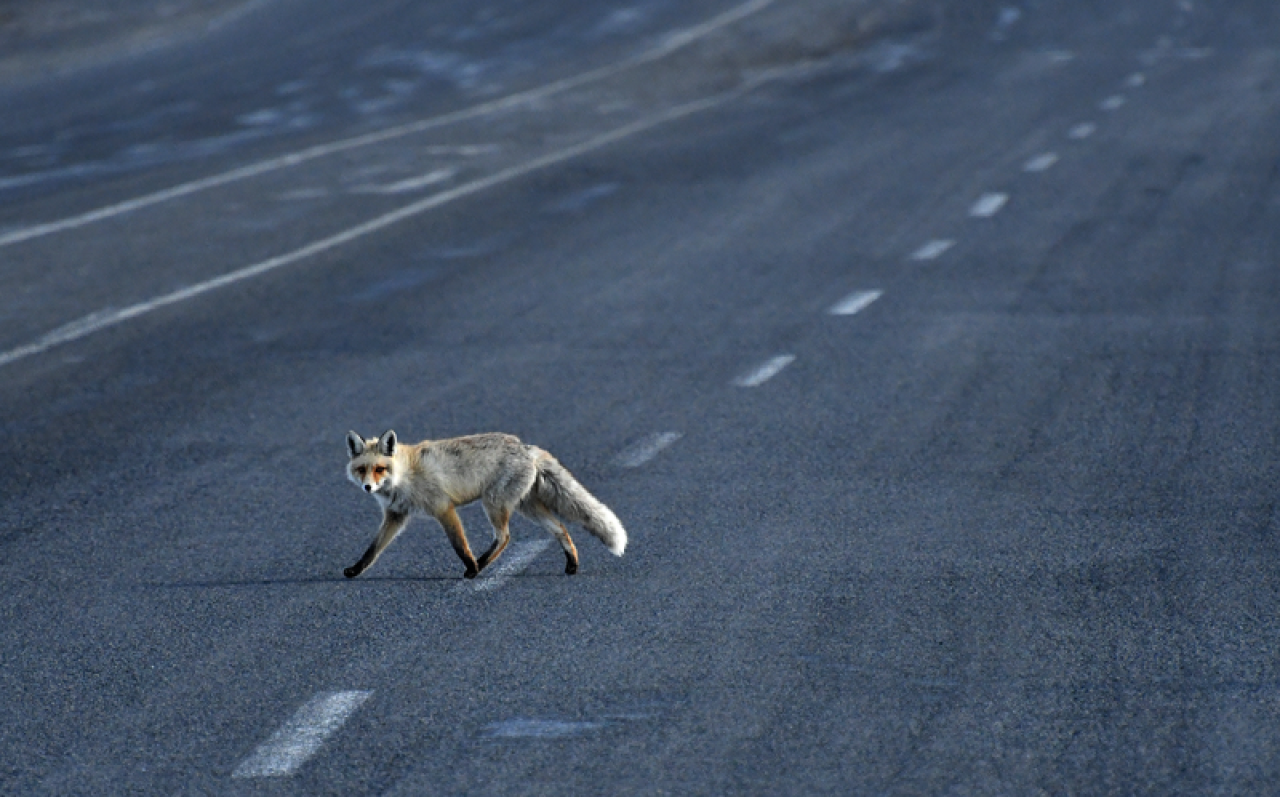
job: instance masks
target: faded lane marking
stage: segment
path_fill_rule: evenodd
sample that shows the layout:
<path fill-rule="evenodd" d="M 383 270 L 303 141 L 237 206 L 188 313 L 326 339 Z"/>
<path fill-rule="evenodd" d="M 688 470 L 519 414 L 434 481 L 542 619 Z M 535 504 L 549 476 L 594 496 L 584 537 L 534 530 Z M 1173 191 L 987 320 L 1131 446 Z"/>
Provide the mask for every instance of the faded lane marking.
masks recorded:
<path fill-rule="evenodd" d="M 1125 105 L 1127 100 L 1123 95 L 1113 95 L 1103 100 L 1099 105 L 1099 108 L 1104 111 L 1113 111 L 1117 110 Z"/>
<path fill-rule="evenodd" d="M 663 432 L 653 434 L 646 437 L 624 450 L 614 458 L 614 463 L 620 467 L 633 468 L 639 467 L 651 460 L 659 453 L 679 440 L 683 435 L 678 432 Z"/>
<path fill-rule="evenodd" d="M 551 541 L 547 538 L 528 542 L 511 544 L 503 556 L 489 569 L 478 578 L 460 583 L 455 589 L 464 592 L 486 592 L 495 590 L 507 581 L 520 573 L 540 554 L 550 546 Z"/>
<path fill-rule="evenodd" d="M 771 358 L 751 371 L 734 380 L 733 384 L 739 387 L 754 388 L 770 380 L 797 359 L 794 355 L 779 355 Z"/>
<path fill-rule="evenodd" d="M 1082 140 L 1090 137 L 1096 132 L 1097 128 L 1096 124 L 1089 122 L 1084 122 L 1073 126 L 1069 129 L 1067 134 L 1069 138 L 1076 140 Z"/>
<path fill-rule="evenodd" d="M 345 722 L 371 695 L 369 690 L 320 693 L 305 704 L 271 737 L 256 749 L 254 753 L 237 767 L 231 775 L 235 778 L 279 777 L 291 775 L 316 752 L 325 740 L 339 729 Z"/>
<path fill-rule="evenodd" d="M 1023 172 L 1034 173 L 1041 173 L 1046 171 L 1058 162 L 1059 156 L 1055 153 L 1049 152 L 1033 157 L 1026 162 L 1023 167 Z"/>
<path fill-rule="evenodd" d="M 989 218 L 994 216 L 1002 210 L 1008 202 L 1010 195 L 1003 193 L 986 193 L 979 198 L 970 209 L 969 216 L 977 218 Z"/>
<path fill-rule="evenodd" d="M 877 290 L 870 291 L 860 291 L 852 293 L 830 308 L 829 314 L 845 316 L 856 314 L 880 298 L 884 292 Z"/>
<path fill-rule="evenodd" d="M 911 259 L 917 261 L 927 261 L 936 259 L 948 251 L 955 245 L 955 241 L 950 239 L 941 239 L 928 242 L 912 253 Z"/>

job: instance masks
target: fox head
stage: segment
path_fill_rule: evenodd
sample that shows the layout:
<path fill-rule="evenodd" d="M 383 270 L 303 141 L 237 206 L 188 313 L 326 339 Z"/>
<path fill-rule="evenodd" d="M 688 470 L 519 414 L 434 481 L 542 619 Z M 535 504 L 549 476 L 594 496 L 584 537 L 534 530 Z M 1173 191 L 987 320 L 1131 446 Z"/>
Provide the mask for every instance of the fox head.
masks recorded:
<path fill-rule="evenodd" d="M 379 438 L 366 440 L 353 431 L 348 433 L 347 442 L 351 457 L 348 467 L 348 477 L 368 493 L 377 493 L 394 487 L 399 480 L 394 456 L 397 445 L 397 439 L 394 431 L 389 430 Z"/>

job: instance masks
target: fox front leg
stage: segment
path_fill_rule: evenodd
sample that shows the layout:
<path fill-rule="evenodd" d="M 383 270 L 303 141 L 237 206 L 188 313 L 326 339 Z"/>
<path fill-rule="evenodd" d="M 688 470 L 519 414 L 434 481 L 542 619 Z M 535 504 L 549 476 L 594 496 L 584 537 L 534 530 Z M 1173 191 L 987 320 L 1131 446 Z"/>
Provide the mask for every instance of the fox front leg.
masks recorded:
<path fill-rule="evenodd" d="M 354 578 L 358 576 L 371 566 L 405 526 L 408 520 L 408 515 L 385 509 L 383 521 L 373 542 L 360 559 L 352 566 L 344 569 L 345 578 Z"/>
<path fill-rule="evenodd" d="M 453 507 L 449 506 L 435 514 L 436 518 L 446 533 L 454 550 L 466 567 L 464 578 L 473 579 L 478 575 L 480 568 L 469 546 L 462 523 Z"/>

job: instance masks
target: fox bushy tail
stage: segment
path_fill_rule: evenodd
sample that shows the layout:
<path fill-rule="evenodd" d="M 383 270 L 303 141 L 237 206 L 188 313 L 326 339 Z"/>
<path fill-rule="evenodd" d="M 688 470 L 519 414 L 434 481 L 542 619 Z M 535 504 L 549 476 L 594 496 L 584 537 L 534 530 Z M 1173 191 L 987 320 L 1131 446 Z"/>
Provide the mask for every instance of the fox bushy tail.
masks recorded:
<path fill-rule="evenodd" d="M 538 461 L 537 474 L 531 492 L 544 505 L 564 520 L 581 525 L 603 542 L 610 551 L 618 556 L 623 555 L 627 542 L 627 534 L 622 524 L 610 509 L 592 495 L 556 460 L 549 455 Z"/>

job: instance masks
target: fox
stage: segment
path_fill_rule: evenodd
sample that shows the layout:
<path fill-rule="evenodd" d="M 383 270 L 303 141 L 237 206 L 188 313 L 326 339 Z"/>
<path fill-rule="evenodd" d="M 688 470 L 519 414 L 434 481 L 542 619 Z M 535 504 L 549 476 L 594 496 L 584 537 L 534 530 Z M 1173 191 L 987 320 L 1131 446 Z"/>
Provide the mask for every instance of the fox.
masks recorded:
<path fill-rule="evenodd" d="M 393 429 L 376 438 L 365 438 L 351 430 L 346 437 L 350 456 L 347 473 L 350 480 L 377 499 L 384 516 L 373 542 L 357 562 L 343 571 L 346 578 L 355 578 L 370 568 L 415 514 L 433 516 L 445 532 L 457 556 L 465 566 L 464 578 L 473 579 L 500 556 L 510 540 L 508 525 L 514 511 L 544 527 L 560 544 L 566 558 L 565 575 L 577 573 L 580 559 L 563 520 L 583 526 L 617 556 L 622 556 L 628 541 L 627 532 L 613 512 L 590 493 L 550 453 L 506 433 L 487 433 L 401 445 Z M 455 508 L 480 500 L 494 533 L 493 544 L 477 560 Z"/>

